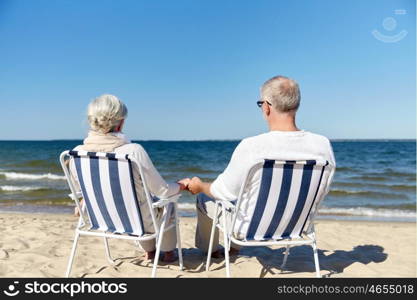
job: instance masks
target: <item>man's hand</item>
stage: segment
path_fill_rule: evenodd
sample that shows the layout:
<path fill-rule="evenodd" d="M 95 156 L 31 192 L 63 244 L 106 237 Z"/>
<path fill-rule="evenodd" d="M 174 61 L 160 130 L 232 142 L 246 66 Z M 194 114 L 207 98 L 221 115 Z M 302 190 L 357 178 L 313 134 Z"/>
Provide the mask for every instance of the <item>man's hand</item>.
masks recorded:
<path fill-rule="evenodd" d="M 188 188 L 188 186 L 190 182 L 190 178 L 186 178 L 182 179 L 177 182 L 180 186 L 180 191 L 187 190 Z"/>
<path fill-rule="evenodd" d="M 203 183 L 200 178 L 196 177 L 193 177 L 189 183 L 188 186 L 188 190 L 193 194 L 197 194 L 202 192 L 203 190 Z"/>

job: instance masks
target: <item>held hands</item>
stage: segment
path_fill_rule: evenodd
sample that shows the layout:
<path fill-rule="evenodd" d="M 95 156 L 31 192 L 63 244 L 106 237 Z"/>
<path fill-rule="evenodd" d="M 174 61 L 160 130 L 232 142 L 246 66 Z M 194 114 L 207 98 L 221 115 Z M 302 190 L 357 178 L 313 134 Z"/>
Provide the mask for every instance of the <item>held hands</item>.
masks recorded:
<path fill-rule="evenodd" d="M 180 191 L 187 190 L 188 190 L 188 186 L 190 182 L 190 178 L 186 178 L 182 179 L 177 182 L 180 186 Z"/>
<path fill-rule="evenodd" d="M 188 185 L 188 189 L 193 195 L 198 194 L 202 192 L 203 190 L 203 183 L 199 177 L 193 177 L 190 181 Z"/>
<path fill-rule="evenodd" d="M 177 182 L 180 186 L 180 190 L 183 191 L 183 190 L 187 190 L 193 194 L 197 194 L 202 192 L 202 183 L 201 179 L 197 177 L 193 177 L 192 179 L 186 178 L 183 179 Z"/>

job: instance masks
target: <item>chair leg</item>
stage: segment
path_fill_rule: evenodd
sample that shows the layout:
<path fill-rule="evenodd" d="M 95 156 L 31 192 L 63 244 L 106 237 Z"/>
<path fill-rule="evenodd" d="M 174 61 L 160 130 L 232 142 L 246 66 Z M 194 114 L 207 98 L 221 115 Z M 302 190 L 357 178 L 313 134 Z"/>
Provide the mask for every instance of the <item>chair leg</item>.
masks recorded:
<path fill-rule="evenodd" d="M 106 237 L 102 238 L 104 239 L 104 244 L 106 252 L 106 257 L 108 261 L 110 264 L 114 264 L 115 262 L 112 258 L 110 252 L 108 241 Z"/>
<path fill-rule="evenodd" d="M 223 224 L 223 231 L 224 241 L 225 255 L 226 273 L 226 274 L 228 278 L 231 277 L 230 272 L 229 250 L 228 232 L 226 216 L 226 210 L 224 206 L 222 206 Z"/>
<path fill-rule="evenodd" d="M 178 207 L 177 203 L 174 204 L 175 208 L 175 216 L 176 228 L 177 244 L 179 261 L 179 265 L 181 272 L 183 269 L 183 260 L 181 242 L 180 231 L 178 213 Z"/>
<path fill-rule="evenodd" d="M 219 205 L 216 201 L 215 211 L 215 215 L 214 218 L 212 222 L 212 227 L 210 236 L 209 249 L 208 247 L 206 266 L 206 272 L 210 271 L 209 270 L 211 260 L 211 256 L 213 245 L 215 231 L 218 220 L 218 211 Z"/>
<path fill-rule="evenodd" d="M 320 271 L 320 267 L 319 263 L 317 247 L 315 239 L 312 245 L 314 256 L 315 265 L 316 273 L 316 277 L 319 278 L 321 277 Z"/>
<path fill-rule="evenodd" d="M 156 277 L 156 272 L 159 259 L 160 251 L 161 246 L 163 237 L 164 235 L 164 231 L 166 223 L 169 217 L 170 211 L 170 207 L 168 207 L 168 208 L 165 212 L 162 223 L 159 229 L 159 231 L 157 235 L 157 241 L 156 250 L 153 267 L 152 269 L 152 273 L 151 277 L 154 278 Z"/>
<path fill-rule="evenodd" d="M 72 266 L 76 251 L 79 237 L 79 233 L 77 232 L 74 239 L 73 246 L 71 252 L 70 257 L 67 268 L 66 275 L 65 275 L 67 279 L 70 275 L 70 271 L 71 273 Z"/>
<path fill-rule="evenodd" d="M 281 267 L 280 266 L 281 270 L 281 274 L 282 273 L 285 267 L 289 253 L 290 245 L 287 245 L 286 248 L 283 261 Z"/>

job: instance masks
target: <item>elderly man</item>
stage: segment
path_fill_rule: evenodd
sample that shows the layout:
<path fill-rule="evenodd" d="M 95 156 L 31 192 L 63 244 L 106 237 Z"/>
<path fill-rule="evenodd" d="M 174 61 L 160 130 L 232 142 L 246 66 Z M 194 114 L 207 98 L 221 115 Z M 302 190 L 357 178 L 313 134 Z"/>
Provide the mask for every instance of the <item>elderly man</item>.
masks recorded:
<path fill-rule="evenodd" d="M 296 113 L 300 104 L 300 93 L 298 84 L 292 79 L 282 76 L 276 76 L 265 82 L 261 89 L 261 100 L 257 102 L 269 127 L 269 132 L 243 139 L 236 148 L 226 169 L 213 183 L 202 182 L 198 177 L 194 177 L 187 187 L 193 194 L 197 194 L 197 209 L 198 221 L 195 240 L 197 247 L 206 252 L 208 248 L 212 222 L 215 212 L 215 204 L 213 199 L 219 199 L 234 202 L 237 198 L 247 172 L 253 165 L 257 161 L 268 158 L 278 158 L 284 160 L 304 160 L 309 159 L 326 160 L 335 167 L 335 160 L 330 142 L 326 137 L 299 129 L 296 124 Z M 218 233 L 216 229 L 212 256 L 217 258 L 221 255 L 218 249 Z M 237 254 L 239 249 L 237 245 L 232 244 L 230 254 Z M 329 184 L 333 178 L 334 167 L 328 177 Z M 239 216 L 244 224 L 245 215 Z M 225 218 L 230 222 L 230 215 Z"/>

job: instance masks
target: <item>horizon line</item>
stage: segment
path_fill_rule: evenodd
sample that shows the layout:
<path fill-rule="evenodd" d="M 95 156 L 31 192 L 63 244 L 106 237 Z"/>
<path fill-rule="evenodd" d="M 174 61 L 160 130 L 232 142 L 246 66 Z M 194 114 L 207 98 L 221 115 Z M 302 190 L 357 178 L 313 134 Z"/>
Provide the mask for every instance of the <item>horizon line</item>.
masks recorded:
<path fill-rule="evenodd" d="M 244 138 L 240 139 L 177 139 L 179 140 L 171 139 L 131 139 L 131 141 L 154 142 L 196 142 L 225 141 L 239 141 L 243 139 Z M 343 141 L 416 141 L 416 138 L 329 138 L 330 141 L 336 141 L 334 142 Z M 0 139 L 0 142 L 42 142 L 65 141 L 82 141 L 83 138 L 79 139 L 4 139 Z"/>

